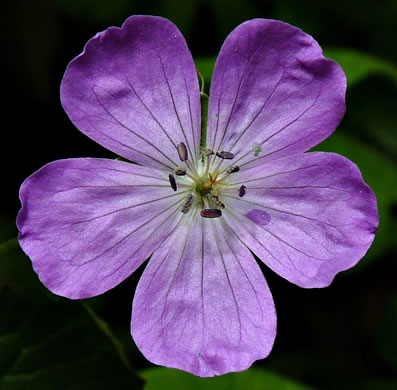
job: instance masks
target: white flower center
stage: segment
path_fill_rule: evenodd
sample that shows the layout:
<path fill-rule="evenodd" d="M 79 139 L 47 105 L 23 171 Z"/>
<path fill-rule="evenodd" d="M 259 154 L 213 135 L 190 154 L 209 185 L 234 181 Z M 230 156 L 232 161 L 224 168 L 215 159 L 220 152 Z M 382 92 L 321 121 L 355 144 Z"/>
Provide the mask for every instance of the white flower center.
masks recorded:
<path fill-rule="evenodd" d="M 201 216 L 208 218 L 216 218 L 222 216 L 222 211 L 225 207 L 224 199 L 222 197 L 222 193 L 228 189 L 228 177 L 232 174 L 240 170 L 238 166 L 231 166 L 226 169 L 221 170 L 221 166 L 224 160 L 230 160 L 234 158 L 234 154 L 226 151 L 213 151 L 209 149 L 204 149 L 201 153 L 202 159 L 196 166 L 189 161 L 187 149 L 183 141 L 177 145 L 178 155 L 183 164 L 175 169 L 174 172 L 178 179 L 172 174 L 169 175 L 170 185 L 175 192 L 179 184 L 185 188 L 190 189 L 190 193 L 186 198 L 181 209 L 182 213 L 188 213 L 194 204 L 201 208 Z M 242 186 L 238 192 L 240 197 L 245 196 L 245 186 Z M 214 168 L 213 164 L 218 157 L 220 161 Z"/>

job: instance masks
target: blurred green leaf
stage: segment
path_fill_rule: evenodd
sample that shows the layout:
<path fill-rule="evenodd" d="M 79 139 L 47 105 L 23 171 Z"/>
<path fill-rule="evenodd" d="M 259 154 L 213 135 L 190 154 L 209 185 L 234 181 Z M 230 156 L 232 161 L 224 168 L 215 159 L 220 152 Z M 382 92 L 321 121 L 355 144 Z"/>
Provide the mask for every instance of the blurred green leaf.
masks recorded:
<path fill-rule="evenodd" d="M 395 390 L 397 387 L 397 379 L 393 378 L 381 378 L 377 377 L 379 378 L 372 378 L 367 381 L 363 386 L 362 390 Z"/>
<path fill-rule="evenodd" d="M 397 317 L 397 292 L 394 292 L 388 295 L 384 301 L 380 302 L 380 317 L 378 322 L 376 322 L 377 328 L 375 332 L 376 342 L 375 344 L 376 348 L 376 352 L 382 360 L 388 364 L 397 373 L 397 357 L 395 347 L 397 344 L 397 335 L 395 329 L 395 320 Z M 390 290 L 394 287 L 390 286 Z"/>
<path fill-rule="evenodd" d="M 39 390 L 94 389 L 140 389 L 143 382 L 115 356 L 110 345 L 104 337 L 101 331 L 92 324 L 92 320 L 77 302 L 38 303 L 34 305 L 26 306 L 23 297 L 16 297 L 11 290 L 7 289 L 0 294 L 0 298 L 3 314 L 0 324 L 0 348 L 1 352 L 0 371 L 0 388 L 4 390 L 35 389 Z"/>
<path fill-rule="evenodd" d="M 29 258 L 22 253 L 16 238 L 0 244 L 0 306 L 2 312 L 0 318 L 0 389 L 5 390 L 19 390 L 26 389 L 49 390 L 130 389 L 141 389 L 144 383 L 129 367 L 128 362 L 119 341 L 115 338 L 106 322 L 97 316 L 88 305 L 60 298 L 48 293 L 32 270 Z"/>
<path fill-rule="evenodd" d="M 397 84 L 390 82 L 389 78 L 378 74 L 364 80 L 348 91 L 347 98 L 347 112 L 342 125 L 347 129 L 349 133 L 363 141 L 373 149 L 377 150 L 384 158 L 393 160 L 397 164 L 397 143 L 396 120 L 397 94 Z"/>
<path fill-rule="evenodd" d="M 185 35 L 189 34 L 191 29 L 193 28 L 193 23 L 194 19 L 197 14 L 199 7 L 200 0 L 184 0 L 182 7 L 180 0 L 163 0 L 158 2 L 156 11 L 156 14 L 169 19 L 177 25 L 181 32 Z"/>
<path fill-rule="evenodd" d="M 15 219 L 15 215 L 9 215 L 1 213 L 0 214 L 0 247 L 2 242 L 4 242 L 17 236 L 18 232 L 16 225 Z"/>
<path fill-rule="evenodd" d="M 14 238 L 0 244 L 0 288 L 5 286 L 10 287 L 14 290 L 22 291 L 23 290 L 29 290 L 33 288 L 40 289 L 41 287 L 37 277 L 32 270 L 31 261 L 23 252 L 19 246 L 17 238 Z"/>
<path fill-rule="evenodd" d="M 93 309 L 87 304 L 83 301 L 81 301 L 82 305 L 93 320 L 97 326 L 109 340 L 117 352 L 119 357 L 121 361 L 126 367 L 130 368 L 129 362 L 125 352 L 123 344 L 117 339 L 111 331 L 107 323 L 97 315 Z"/>
<path fill-rule="evenodd" d="M 348 86 L 350 87 L 362 80 L 373 74 L 379 73 L 387 76 L 397 83 L 397 67 L 388 61 L 358 51 L 353 49 L 335 48 L 324 49 L 324 55 L 329 58 L 333 59 L 341 65 L 346 74 L 348 82 Z"/>
<path fill-rule="evenodd" d="M 233 373 L 221 376 L 210 378 L 201 378 L 182 371 L 160 367 L 157 367 L 146 370 L 141 373 L 142 377 L 147 380 L 144 390 L 186 390 L 190 389 L 199 390 L 210 390 L 214 389 L 221 390 L 239 390 L 243 389 L 258 390 L 305 390 L 314 389 L 297 383 L 292 380 L 262 369 L 251 368 L 244 372 L 238 373 Z"/>
<path fill-rule="evenodd" d="M 55 6 L 57 10 L 67 14 L 76 19 L 81 19 L 88 23 L 94 22 L 104 24 L 107 28 L 106 24 L 111 24 L 118 20 L 122 23 L 126 17 L 130 14 L 130 9 L 134 2 L 133 0 L 114 0 L 110 1 L 106 0 L 81 0 L 77 1 L 59 0 L 55 0 Z"/>
<path fill-rule="evenodd" d="M 220 41 L 225 38 L 227 34 L 240 24 L 248 20 L 258 17 L 257 10 L 252 0 L 210 0 L 208 4 L 211 15 L 214 19 Z"/>

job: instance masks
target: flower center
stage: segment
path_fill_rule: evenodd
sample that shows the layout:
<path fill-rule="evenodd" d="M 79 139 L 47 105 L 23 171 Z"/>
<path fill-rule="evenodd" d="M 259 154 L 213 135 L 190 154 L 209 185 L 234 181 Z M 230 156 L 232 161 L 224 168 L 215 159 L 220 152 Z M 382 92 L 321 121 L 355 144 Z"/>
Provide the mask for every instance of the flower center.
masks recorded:
<path fill-rule="evenodd" d="M 214 185 L 207 175 L 207 177 L 202 176 L 195 180 L 194 187 L 194 193 L 199 197 L 203 197 L 207 196 L 210 192 Z"/>
<path fill-rule="evenodd" d="M 193 162 L 189 161 L 187 149 L 185 144 L 182 142 L 177 145 L 177 151 L 180 159 L 184 165 L 178 167 L 174 170 L 174 174 L 169 175 L 170 186 L 176 192 L 179 186 L 188 193 L 181 208 L 182 213 L 188 213 L 194 205 L 201 208 L 200 216 L 207 218 L 215 218 L 220 217 L 225 206 L 223 194 L 232 191 L 240 196 L 244 196 L 245 192 L 245 186 L 241 186 L 240 189 L 228 185 L 227 178 L 233 173 L 241 171 L 238 166 L 230 166 L 222 170 L 221 166 L 224 160 L 230 160 L 234 158 L 234 154 L 226 151 L 219 151 L 215 152 L 209 149 L 203 149 L 201 153 L 203 165 L 197 167 Z M 175 175 L 179 178 L 177 182 Z M 215 164 L 218 158 L 219 162 Z"/>
<path fill-rule="evenodd" d="M 210 194 L 212 194 L 216 196 L 218 195 L 217 184 L 220 185 L 224 185 L 226 184 L 217 179 L 219 175 L 219 170 L 215 176 L 214 176 L 210 173 L 208 173 L 202 176 L 195 179 L 194 192 L 198 195 L 196 196 L 203 197 L 207 196 Z"/>

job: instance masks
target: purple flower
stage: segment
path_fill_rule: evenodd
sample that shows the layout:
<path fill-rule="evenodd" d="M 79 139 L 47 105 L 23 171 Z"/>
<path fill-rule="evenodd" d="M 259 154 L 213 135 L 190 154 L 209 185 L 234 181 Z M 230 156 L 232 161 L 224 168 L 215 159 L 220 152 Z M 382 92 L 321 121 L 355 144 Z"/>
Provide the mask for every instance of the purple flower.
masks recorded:
<path fill-rule="evenodd" d="M 131 333 L 139 349 L 151 362 L 184 370 L 200 376 L 210 376 L 247 369 L 255 360 L 264 358 L 270 353 L 276 334 L 276 315 L 272 297 L 262 273 L 250 250 L 276 273 L 299 286 L 307 288 L 328 286 L 336 274 L 353 266 L 362 258 L 372 243 L 378 223 L 376 198 L 353 163 L 340 155 L 318 152 L 304 153 L 330 135 L 341 121 L 345 111 L 345 75 L 336 63 L 323 57 L 321 49 L 313 38 L 293 26 L 274 20 L 255 19 L 238 26 L 227 38 L 217 59 L 210 91 L 206 147 L 200 150 L 201 124 L 200 90 L 195 67 L 184 39 L 174 24 L 160 17 L 132 16 L 119 28 L 112 27 L 90 39 L 82 53 L 69 64 L 61 84 L 61 98 L 64 109 L 78 129 L 103 146 L 138 165 L 121 161 L 91 158 L 59 160 L 48 164 L 27 179 L 20 189 L 22 208 L 18 216 L 19 241 L 44 285 L 56 294 L 75 299 L 91 297 L 109 290 L 131 275 L 151 255 L 137 288 L 132 309 Z"/>

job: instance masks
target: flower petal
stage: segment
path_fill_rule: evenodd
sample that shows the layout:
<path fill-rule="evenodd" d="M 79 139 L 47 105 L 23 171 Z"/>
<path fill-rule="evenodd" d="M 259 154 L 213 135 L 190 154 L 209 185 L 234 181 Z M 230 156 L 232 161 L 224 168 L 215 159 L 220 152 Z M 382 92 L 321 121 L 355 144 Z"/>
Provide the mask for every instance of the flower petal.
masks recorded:
<path fill-rule="evenodd" d="M 228 36 L 220 52 L 214 71 L 210 94 L 208 121 L 208 146 L 214 150 L 223 150 L 233 152 L 236 156 L 234 162 L 241 166 L 257 160 L 261 162 L 308 150 L 329 136 L 341 121 L 345 111 L 345 96 L 346 82 L 345 75 L 337 63 L 323 57 L 321 49 L 313 38 L 299 29 L 288 24 L 272 20 L 256 19 L 241 24 Z"/>
<path fill-rule="evenodd" d="M 20 194 L 22 208 L 16 221 L 20 232 L 19 241 L 22 248 L 32 261 L 34 269 L 45 286 L 56 294 L 72 298 L 85 298 L 100 294 L 110 289 L 128 277 L 161 243 L 175 228 L 181 213 L 177 212 L 184 199 L 183 191 L 173 192 L 165 174 L 125 162 L 99 159 L 72 159 L 55 161 L 45 166 L 28 178 L 21 187 Z"/>
<path fill-rule="evenodd" d="M 337 273 L 353 266 L 364 256 L 373 241 L 378 224 L 378 215 L 375 195 L 365 183 L 356 165 L 340 155 L 328 153 L 313 152 L 281 159 L 242 172 L 235 183 L 235 193 L 225 196 L 226 207 L 223 214 L 226 222 L 234 227 L 247 246 L 271 268 L 277 273 L 288 280 L 302 287 L 323 287 L 329 285 Z M 242 199 L 238 195 L 238 189 L 241 184 L 246 185 L 246 194 Z"/>
<path fill-rule="evenodd" d="M 61 98 L 64 109 L 78 129 L 105 147 L 126 158 L 144 165 L 163 168 L 176 166 L 179 160 L 176 145 L 183 141 L 187 146 L 190 154 L 197 153 L 200 141 L 200 99 L 198 82 L 194 63 L 183 36 L 174 24 L 164 18 L 148 16 L 133 16 L 128 18 L 121 28 L 112 27 L 98 34 L 87 43 L 83 52 L 69 64 L 61 83 Z"/>
<path fill-rule="evenodd" d="M 184 370 L 203 377 L 218 375 L 233 371 L 240 371 L 249 367 L 255 360 L 264 358 L 270 353 L 276 333 L 276 316 L 272 297 L 262 273 L 250 252 L 227 226 L 221 227 L 224 221 L 202 218 L 196 209 L 172 236 L 154 253 L 139 282 L 134 299 L 131 330 L 135 342 L 146 358 L 155 363 Z"/>

